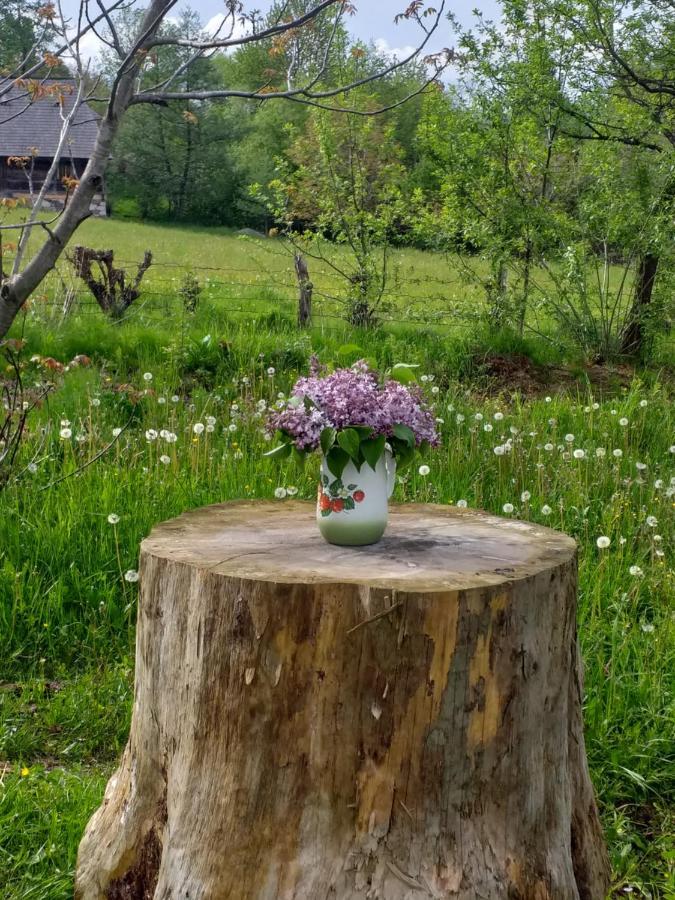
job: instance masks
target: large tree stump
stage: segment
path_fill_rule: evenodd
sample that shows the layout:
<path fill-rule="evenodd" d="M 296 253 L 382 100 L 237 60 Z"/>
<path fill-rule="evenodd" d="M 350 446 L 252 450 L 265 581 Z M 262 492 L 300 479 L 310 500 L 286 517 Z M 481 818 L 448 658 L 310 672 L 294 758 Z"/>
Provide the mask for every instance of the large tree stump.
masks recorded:
<path fill-rule="evenodd" d="M 325 900 L 455 898 L 466 900 L 603 900 L 608 882 L 608 863 L 586 762 L 581 717 L 582 690 L 575 628 L 576 554 L 572 539 L 542 527 L 471 511 L 419 505 L 394 508 L 386 537 L 376 546 L 350 549 L 327 545 L 318 534 L 311 505 L 238 503 L 199 509 L 157 527 L 142 544 L 135 697 L 131 733 L 123 759 L 86 831 L 79 850 L 75 895 L 83 900 Z"/>

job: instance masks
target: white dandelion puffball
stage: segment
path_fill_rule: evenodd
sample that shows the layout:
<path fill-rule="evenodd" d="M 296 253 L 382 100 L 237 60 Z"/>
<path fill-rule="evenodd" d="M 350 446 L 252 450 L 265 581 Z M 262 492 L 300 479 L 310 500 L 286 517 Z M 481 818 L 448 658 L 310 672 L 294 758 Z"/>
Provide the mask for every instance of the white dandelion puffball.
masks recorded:
<path fill-rule="evenodd" d="M 428 476 L 430 473 L 430 468 L 428 465 L 424 464 L 419 467 L 418 471 L 419 475 L 423 476 L 424 477 Z"/>
<path fill-rule="evenodd" d="M 554 450 L 554 446 L 553 444 L 549 442 L 544 445 L 544 450 L 548 452 L 550 452 Z"/>
<path fill-rule="evenodd" d="M 230 423 L 230 424 L 228 427 L 228 431 L 231 432 L 236 432 L 237 430 L 237 425 L 234 423 Z"/>
<path fill-rule="evenodd" d="M 465 420 L 465 416 L 463 414 L 459 413 L 456 416 L 456 422 L 457 424 L 461 424 Z"/>
<path fill-rule="evenodd" d="M 600 408 L 600 404 L 598 402 L 594 402 L 592 405 L 592 409 L 597 411 Z"/>
<path fill-rule="evenodd" d="M 597 458 L 604 458 L 606 455 L 606 451 L 604 447 L 597 447 L 595 453 Z"/>
<path fill-rule="evenodd" d="M 216 422 L 216 418 L 212 416 L 208 416 L 207 415 L 206 420 L 207 425 L 214 426 L 215 426 Z"/>
<path fill-rule="evenodd" d="M 623 427 L 627 426 L 628 424 L 628 419 L 624 417 L 623 417 L 619 419 L 619 425 Z"/>
<path fill-rule="evenodd" d="M 204 432 L 205 428 L 204 424 L 200 422 L 194 424 L 193 429 L 194 434 L 199 435 L 200 435 Z"/>
<path fill-rule="evenodd" d="M 646 518 L 646 522 L 647 526 L 653 528 L 657 526 L 658 525 L 658 521 L 656 517 L 652 515 L 651 515 Z"/>
<path fill-rule="evenodd" d="M 644 575 L 643 571 L 640 566 L 636 565 L 632 565 L 629 569 L 629 574 L 634 577 L 640 577 Z"/>
<path fill-rule="evenodd" d="M 177 434 L 176 434 L 172 432 L 168 432 L 165 438 L 166 442 L 169 443 L 175 443 L 177 440 Z"/>
<path fill-rule="evenodd" d="M 639 471 L 643 471 L 647 469 L 647 465 L 644 463 L 640 462 L 636 462 L 636 469 Z"/>
<path fill-rule="evenodd" d="M 297 487 L 293 486 L 288 486 L 286 489 L 287 496 L 293 496 L 297 495 L 298 491 Z"/>
<path fill-rule="evenodd" d="M 493 431 L 493 427 L 491 423 L 488 422 L 483 425 L 483 430 L 488 433 Z"/>
<path fill-rule="evenodd" d="M 113 438 L 117 438 L 122 432 L 122 428 L 121 427 L 117 427 L 112 429 L 112 434 Z"/>
<path fill-rule="evenodd" d="M 276 371 L 274 367 L 270 366 L 267 370 L 267 373 L 269 377 L 273 377 L 274 376 Z"/>
<path fill-rule="evenodd" d="M 545 398 L 545 402 L 547 403 L 551 403 L 552 402 L 552 398 L 550 396 L 546 396 Z"/>
<path fill-rule="evenodd" d="M 642 623 L 641 626 L 641 630 L 645 633 L 652 633 L 656 630 L 654 624 L 650 623 Z"/>
<path fill-rule="evenodd" d="M 503 420 L 504 416 L 504 414 L 503 413 L 498 411 L 497 413 L 496 411 L 493 417 L 495 421 L 499 421 Z"/>
<path fill-rule="evenodd" d="M 67 427 L 62 427 L 59 433 L 61 439 L 66 440 L 72 438 L 72 430 Z"/>
<path fill-rule="evenodd" d="M 575 438 L 574 434 L 569 433 L 565 435 L 565 441 L 569 443 L 570 443 L 574 442 Z"/>
<path fill-rule="evenodd" d="M 584 459 L 586 454 L 584 450 L 579 448 L 573 451 L 573 455 L 575 459 Z"/>
<path fill-rule="evenodd" d="M 513 513 L 514 509 L 514 508 L 513 504 L 509 503 L 505 503 L 502 508 L 503 512 L 507 514 L 509 514 Z"/>
<path fill-rule="evenodd" d="M 478 412 L 477 412 L 474 417 L 475 420 L 479 422 L 483 420 L 484 417 L 482 413 Z"/>
<path fill-rule="evenodd" d="M 180 401 L 180 397 L 177 395 L 172 395 L 171 400 L 172 403 L 177 403 Z"/>
<path fill-rule="evenodd" d="M 654 487 L 657 491 L 658 490 L 664 487 L 664 483 L 662 479 L 657 479 L 654 483 Z"/>
<path fill-rule="evenodd" d="M 642 399 L 644 400 L 641 400 L 639 405 L 643 408 L 647 406 L 648 405 L 648 401 L 646 399 Z"/>
<path fill-rule="evenodd" d="M 521 493 L 521 502 L 526 503 L 531 499 L 531 492 L 526 490 Z"/>
<path fill-rule="evenodd" d="M 108 524 L 115 525 L 120 521 L 120 518 L 118 514 L 114 513 L 110 513 L 107 517 Z"/>
<path fill-rule="evenodd" d="M 124 577 L 126 581 L 130 583 L 134 583 L 138 582 L 139 578 L 139 574 L 137 570 L 130 569 L 125 572 Z"/>
<path fill-rule="evenodd" d="M 462 509 L 467 508 L 468 504 L 466 500 L 462 499 L 461 499 L 459 500 L 458 500 L 456 505 L 457 507 Z"/>
<path fill-rule="evenodd" d="M 434 385 L 431 389 L 432 394 L 436 395 L 440 393 L 439 392 L 440 390 L 438 386 Z"/>
<path fill-rule="evenodd" d="M 618 448 L 613 450 L 613 456 L 618 459 L 622 457 L 623 455 L 623 451 Z"/>
<path fill-rule="evenodd" d="M 548 504 L 547 506 L 546 504 L 542 506 L 541 511 L 542 515 L 547 516 L 548 516 L 552 513 L 552 509 Z"/>
<path fill-rule="evenodd" d="M 160 462 L 164 465 L 169 465 L 171 461 L 171 459 L 168 455 L 164 454 L 159 457 Z"/>
<path fill-rule="evenodd" d="M 91 399 L 91 405 L 94 407 L 99 407 L 101 403 L 101 402 L 99 398 L 96 397 Z"/>
<path fill-rule="evenodd" d="M 153 429 L 148 429 L 145 433 L 145 437 L 148 442 L 152 442 L 156 440 L 158 436 L 158 432 Z"/>
<path fill-rule="evenodd" d="M 153 380 L 153 374 L 149 372 L 145 372 L 143 375 L 143 379 L 147 382 L 149 382 Z"/>
<path fill-rule="evenodd" d="M 277 487 L 274 492 L 275 499 L 283 499 L 286 497 L 287 493 L 286 489 L 283 487 Z"/>
<path fill-rule="evenodd" d="M 603 535 L 598 537 L 596 541 L 596 544 L 599 549 L 605 549 L 609 547 L 611 542 L 609 537 Z"/>

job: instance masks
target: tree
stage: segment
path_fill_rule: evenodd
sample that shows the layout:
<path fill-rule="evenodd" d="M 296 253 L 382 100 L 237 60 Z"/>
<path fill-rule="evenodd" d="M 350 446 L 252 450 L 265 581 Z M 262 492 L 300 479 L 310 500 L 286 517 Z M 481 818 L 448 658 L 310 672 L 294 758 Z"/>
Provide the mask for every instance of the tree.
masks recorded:
<path fill-rule="evenodd" d="M 638 4 L 617 0 L 534 0 L 531 7 L 519 1 L 511 5 L 525 15 L 553 18 L 556 27 L 547 34 L 547 42 L 556 53 L 565 54 L 569 61 L 565 89 L 557 99 L 566 119 L 563 129 L 579 142 L 606 143 L 641 149 L 652 155 L 667 157 L 666 165 L 657 164 L 663 177 L 653 180 L 654 195 L 649 205 L 651 229 L 638 228 L 640 240 L 636 244 L 633 302 L 624 326 L 621 343 L 624 353 L 639 354 L 644 348 L 652 300 L 664 249 L 663 227 L 672 234 L 675 195 L 675 39 L 673 4 L 668 0 L 643 0 Z"/>
<path fill-rule="evenodd" d="M 54 50 L 54 57 L 69 56 L 74 66 L 79 84 L 78 101 L 83 102 L 88 93 L 85 86 L 87 72 L 80 51 L 80 39 L 88 30 L 100 28 L 104 38 L 115 53 L 117 65 L 100 122 L 97 141 L 88 165 L 67 206 L 54 225 L 38 225 L 40 198 L 27 223 L 21 225 L 24 235 L 38 227 L 45 227 L 46 236 L 42 244 L 21 269 L 27 244 L 20 241 L 12 274 L 0 276 L 0 338 L 7 332 L 22 305 L 53 267 L 81 222 L 88 217 L 92 200 L 101 187 L 109 156 L 122 121 L 132 107 L 147 104 L 166 104 L 172 101 L 202 103 L 231 98 L 268 103 L 281 100 L 327 109 L 346 110 L 339 100 L 354 89 L 386 77 L 408 63 L 425 47 L 437 25 L 443 10 L 443 3 L 438 12 L 425 9 L 420 0 L 415 0 L 402 15 L 417 22 L 424 32 L 420 46 L 404 60 L 392 62 L 384 68 L 351 82 L 325 88 L 322 81 L 333 41 L 345 16 L 353 7 L 343 0 L 321 0 L 293 19 L 280 18 L 260 29 L 236 33 L 245 10 L 240 0 L 226 0 L 226 13 L 215 33 L 205 39 L 162 34 L 161 29 L 176 0 L 151 0 L 140 21 L 130 46 L 123 45 L 111 14 L 123 1 L 100 3 L 101 15 L 89 22 L 87 0 L 81 0 L 79 23 L 88 22 L 72 37 L 62 16 L 56 30 L 63 43 Z M 282 40 L 309 27 L 325 12 L 331 12 L 334 23 L 320 55 L 314 75 L 300 79 L 280 90 L 265 82 L 254 89 L 241 90 L 228 86 L 212 88 L 189 87 L 183 82 L 189 69 L 210 54 L 248 44 Z M 162 48 L 172 48 L 186 52 L 186 59 L 168 75 L 158 73 L 154 80 L 152 70 Z M 443 60 L 437 56 L 435 70 L 428 79 L 430 84 L 443 66 Z M 36 61 L 25 68 L 25 76 L 33 75 L 41 63 Z M 50 7 L 51 20 L 57 19 L 54 7 Z M 367 110 L 369 116 L 380 110 Z M 69 123 L 63 123 L 66 135 Z"/>
<path fill-rule="evenodd" d="M 408 209 L 404 200 L 406 175 L 402 162 L 402 150 L 394 138 L 394 124 L 385 117 L 364 117 L 348 112 L 312 110 L 304 128 L 297 133 L 285 159 L 279 160 L 277 177 L 269 185 L 268 204 L 271 211 L 296 249 L 330 267 L 342 279 L 346 289 L 344 297 L 334 298 L 346 305 L 348 320 L 354 325 L 369 326 L 376 323 L 388 278 L 388 248 L 394 234 L 407 225 Z M 358 99 L 361 109 L 375 108 L 375 97 L 363 96 Z M 335 244 L 340 251 L 336 259 Z"/>

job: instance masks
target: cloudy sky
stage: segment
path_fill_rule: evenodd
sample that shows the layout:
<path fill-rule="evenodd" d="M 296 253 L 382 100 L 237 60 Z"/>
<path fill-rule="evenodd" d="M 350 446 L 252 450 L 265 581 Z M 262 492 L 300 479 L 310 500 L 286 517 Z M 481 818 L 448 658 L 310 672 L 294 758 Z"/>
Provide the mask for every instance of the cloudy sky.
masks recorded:
<path fill-rule="evenodd" d="M 408 0 L 355 0 L 357 11 L 353 17 L 348 17 L 347 24 L 353 35 L 367 42 L 373 41 L 383 50 L 398 51 L 399 57 L 420 41 L 420 29 L 409 22 L 394 24 L 394 17 L 406 7 Z M 219 15 L 223 8 L 222 0 L 187 0 L 176 7 L 172 15 L 177 15 L 181 8 L 191 8 L 197 11 L 205 24 L 217 24 Z M 465 26 L 470 24 L 475 3 L 470 0 L 453 0 L 448 4 L 446 0 L 446 10 L 451 10 Z M 435 51 L 451 44 L 452 39 L 447 21 L 444 17 L 430 48 Z M 497 7 L 496 0 L 480 0 L 479 7 L 484 14 L 491 17 L 496 15 Z M 264 11 L 271 4 L 266 0 L 250 0 L 244 3 L 247 9 L 257 8 Z M 63 0 L 65 10 L 72 15 L 76 15 L 80 0 Z M 89 38 L 86 43 L 88 53 L 95 50 L 95 39 Z M 440 0 L 432 0 L 428 5 L 440 5 Z M 143 0 L 138 0 L 139 7 L 143 7 Z M 91 9 L 97 8 L 92 2 Z"/>

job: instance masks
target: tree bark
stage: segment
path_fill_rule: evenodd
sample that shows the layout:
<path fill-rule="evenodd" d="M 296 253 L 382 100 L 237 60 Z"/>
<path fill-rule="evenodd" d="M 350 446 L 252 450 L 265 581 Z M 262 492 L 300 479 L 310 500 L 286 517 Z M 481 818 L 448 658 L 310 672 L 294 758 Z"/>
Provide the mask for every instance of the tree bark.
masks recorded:
<path fill-rule="evenodd" d="M 300 253 L 296 253 L 294 259 L 295 269 L 299 287 L 298 316 L 298 326 L 302 328 L 311 326 L 313 284 L 310 279 L 306 261 Z"/>
<path fill-rule="evenodd" d="M 121 763 L 83 837 L 78 856 L 75 896 L 81 900 L 362 900 L 603 900 L 608 884 L 608 862 L 586 763 L 581 717 L 581 677 L 575 628 L 576 552 L 572 539 L 542 527 L 446 507 L 407 506 L 394 509 L 385 539 L 370 548 L 345 549 L 323 543 L 309 504 L 237 504 L 197 510 L 156 528 L 142 546 L 135 699 L 130 738 Z"/>
<path fill-rule="evenodd" d="M 639 259 L 636 280 L 634 300 L 627 323 L 622 335 L 622 353 L 629 355 L 639 355 L 643 350 L 645 334 L 646 317 L 651 303 L 654 285 L 659 263 L 659 256 L 652 253 L 644 253 Z"/>

